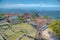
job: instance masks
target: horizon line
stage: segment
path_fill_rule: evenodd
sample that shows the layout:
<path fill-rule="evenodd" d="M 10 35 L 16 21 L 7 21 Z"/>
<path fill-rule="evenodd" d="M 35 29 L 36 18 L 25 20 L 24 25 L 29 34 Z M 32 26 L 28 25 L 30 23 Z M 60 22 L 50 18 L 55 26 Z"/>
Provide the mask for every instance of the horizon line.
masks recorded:
<path fill-rule="evenodd" d="M 2 4 L 1 3 L 0 8 L 15 8 L 26 7 L 60 7 L 59 5 L 53 5 L 41 4 Z"/>

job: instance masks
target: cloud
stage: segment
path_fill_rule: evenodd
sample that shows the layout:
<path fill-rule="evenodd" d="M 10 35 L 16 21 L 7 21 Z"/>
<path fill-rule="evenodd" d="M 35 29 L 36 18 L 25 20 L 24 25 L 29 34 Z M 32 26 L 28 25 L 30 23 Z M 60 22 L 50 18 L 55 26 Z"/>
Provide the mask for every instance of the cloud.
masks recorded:
<path fill-rule="evenodd" d="M 4 4 L 6 5 L 1 5 L 0 8 L 14 8 L 25 7 L 39 7 L 41 5 L 39 4 Z"/>
<path fill-rule="evenodd" d="M 0 5 L 0 8 L 15 8 L 26 7 L 60 7 L 59 5 L 49 5 L 41 3 L 39 4 L 6 4 Z"/>

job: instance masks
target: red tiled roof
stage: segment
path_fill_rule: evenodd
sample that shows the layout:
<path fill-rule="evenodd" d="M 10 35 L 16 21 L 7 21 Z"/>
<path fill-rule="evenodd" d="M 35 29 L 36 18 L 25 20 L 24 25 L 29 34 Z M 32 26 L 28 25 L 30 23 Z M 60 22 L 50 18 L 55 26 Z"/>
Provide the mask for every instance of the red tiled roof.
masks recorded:
<path fill-rule="evenodd" d="M 19 14 L 5 14 L 4 16 L 8 17 L 13 16 L 17 16 Z"/>

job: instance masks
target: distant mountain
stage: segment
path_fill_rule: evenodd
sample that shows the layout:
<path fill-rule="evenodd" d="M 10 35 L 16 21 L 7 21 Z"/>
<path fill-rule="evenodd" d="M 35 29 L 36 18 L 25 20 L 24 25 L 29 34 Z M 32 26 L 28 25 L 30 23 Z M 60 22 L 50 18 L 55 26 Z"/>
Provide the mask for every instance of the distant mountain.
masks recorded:
<path fill-rule="evenodd" d="M 60 10 L 58 11 L 51 11 L 43 10 L 42 8 L 42 10 L 38 8 L 26 8 L 28 9 L 24 8 L 19 8 L 15 9 L 0 9 L 0 13 L 20 13 L 21 14 L 26 13 L 30 13 L 35 12 L 39 14 L 40 15 L 42 15 L 54 17 L 57 19 L 60 19 Z"/>
<path fill-rule="evenodd" d="M 58 11 L 57 12 L 59 11 L 60 13 L 60 8 L 58 7 L 59 8 L 53 7 L 22 7 L 18 8 L 0 8 L 0 13 L 20 13 L 29 12 L 36 11 L 45 12 L 49 12 L 52 11 L 50 12 L 56 11 L 54 12 Z"/>

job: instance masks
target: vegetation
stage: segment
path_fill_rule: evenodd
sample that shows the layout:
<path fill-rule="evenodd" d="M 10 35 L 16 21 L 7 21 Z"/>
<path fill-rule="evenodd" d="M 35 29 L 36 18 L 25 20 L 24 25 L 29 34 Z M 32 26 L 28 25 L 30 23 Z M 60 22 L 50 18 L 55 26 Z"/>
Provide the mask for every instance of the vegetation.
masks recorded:
<path fill-rule="evenodd" d="M 34 39 L 24 36 L 21 40 L 34 40 Z"/>
<path fill-rule="evenodd" d="M 49 29 L 55 32 L 55 33 L 60 39 L 60 20 L 57 20 L 55 21 L 49 25 Z"/>
<path fill-rule="evenodd" d="M 6 35 L 9 36 L 13 35 L 15 33 L 9 29 L 8 28 L 5 32 Z"/>
<path fill-rule="evenodd" d="M 0 14 L 0 16 L 1 18 L 5 18 L 4 14 Z"/>
<path fill-rule="evenodd" d="M 8 40 L 16 40 L 19 36 L 23 34 L 23 32 L 18 32 L 20 33 L 15 34 L 8 38 Z"/>
<path fill-rule="evenodd" d="M 15 40 L 20 37 L 19 36 L 23 35 L 24 33 L 26 33 L 32 36 L 32 37 L 35 37 L 36 30 L 32 26 L 27 23 L 13 24 L 11 25 L 12 27 L 11 28 L 7 25 L 2 26 L 2 28 L 4 28 L 6 30 L 0 29 L 0 32 L 4 38 L 6 37 L 7 40 Z M 27 37 L 27 40 L 31 38 L 29 38 Z M 22 39 L 22 40 L 25 40 L 25 39 Z M 6 29 L 7 28 L 7 29 Z M 23 37 L 24 38 L 24 37 Z"/>
<path fill-rule="evenodd" d="M 34 37 L 36 32 L 35 32 L 34 28 L 30 25 L 26 23 L 20 23 L 22 24 L 18 24 L 12 25 L 12 29 L 14 30 L 15 34 L 13 34 L 10 38 L 9 36 L 8 40 L 15 40 L 20 36 L 25 33 L 29 34 Z M 33 30 L 34 30 L 34 31 L 33 32 Z M 16 34 L 16 32 L 17 32 L 17 33 Z M 24 38 L 24 40 L 25 40 L 25 39 Z"/>
<path fill-rule="evenodd" d="M 24 21 L 23 20 L 25 19 L 21 16 L 18 16 L 18 20 Z"/>
<path fill-rule="evenodd" d="M 5 14 L 0 14 L 0 16 L 3 16 Z"/>
<path fill-rule="evenodd" d="M 43 18 L 47 19 L 49 17 L 45 16 L 40 16 Z"/>

